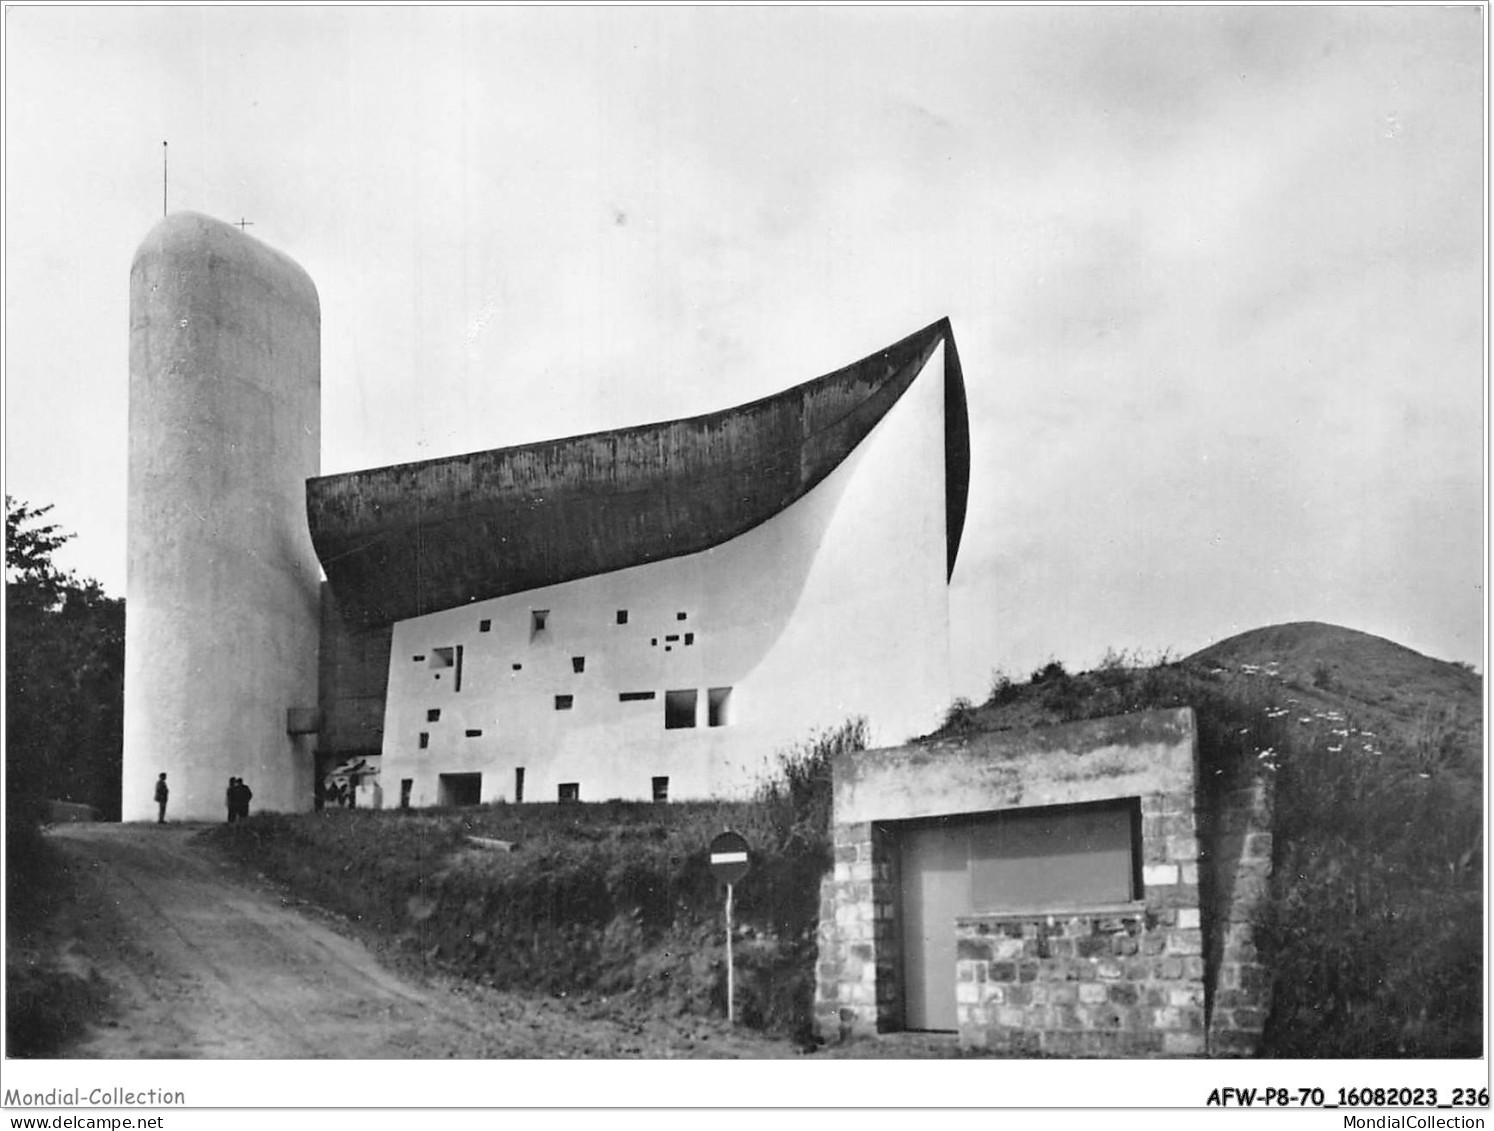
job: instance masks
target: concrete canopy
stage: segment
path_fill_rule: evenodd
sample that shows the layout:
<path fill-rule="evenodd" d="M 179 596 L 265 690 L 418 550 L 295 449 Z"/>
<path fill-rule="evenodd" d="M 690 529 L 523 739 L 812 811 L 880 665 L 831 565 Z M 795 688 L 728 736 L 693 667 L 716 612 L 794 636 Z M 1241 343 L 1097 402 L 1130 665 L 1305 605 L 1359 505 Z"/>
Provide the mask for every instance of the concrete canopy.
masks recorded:
<path fill-rule="evenodd" d="M 775 395 L 709 415 L 308 480 L 307 507 L 312 540 L 331 587 L 347 614 L 374 625 L 708 549 L 750 530 L 805 495 L 848 456 L 912 384 L 939 345 L 944 344 L 947 573 L 952 573 L 963 528 L 969 477 L 968 419 L 962 373 L 948 319 L 942 319 L 867 358 Z"/>

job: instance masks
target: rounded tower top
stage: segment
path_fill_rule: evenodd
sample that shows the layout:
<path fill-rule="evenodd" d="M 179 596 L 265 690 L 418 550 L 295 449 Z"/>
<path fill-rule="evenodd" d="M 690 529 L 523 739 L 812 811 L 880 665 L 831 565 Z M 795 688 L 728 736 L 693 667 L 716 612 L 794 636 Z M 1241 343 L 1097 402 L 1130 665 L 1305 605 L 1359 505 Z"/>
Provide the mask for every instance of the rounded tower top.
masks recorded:
<path fill-rule="evenodd" d="M 243 268 L 251 276 L 273 281 L 276 287 L 289 292 L 286 297 L 298 305 L 305 304 L 319 316 L 319 296 L 310 275 L 292 258 L 244 232 L 236 226 L 196 212 L 184 211 L 167 215 L 152 228 L 139 245 L 132 259 L 131 274 L 133 278 L 148 262 L 166 265 L 208 259 Z"/>

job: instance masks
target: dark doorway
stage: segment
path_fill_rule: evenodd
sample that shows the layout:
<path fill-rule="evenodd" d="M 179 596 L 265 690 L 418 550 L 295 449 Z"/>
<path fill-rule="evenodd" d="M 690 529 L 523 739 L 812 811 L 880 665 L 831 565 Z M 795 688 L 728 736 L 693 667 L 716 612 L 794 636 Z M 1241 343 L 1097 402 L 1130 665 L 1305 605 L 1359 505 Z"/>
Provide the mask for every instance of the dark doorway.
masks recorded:
<path fill-rule="evenodd" d="M 438 775 L 438 805 L 443 807 L 474 806 L 480 804 L 482 774 L 478 773 L 455 773 Z"/>

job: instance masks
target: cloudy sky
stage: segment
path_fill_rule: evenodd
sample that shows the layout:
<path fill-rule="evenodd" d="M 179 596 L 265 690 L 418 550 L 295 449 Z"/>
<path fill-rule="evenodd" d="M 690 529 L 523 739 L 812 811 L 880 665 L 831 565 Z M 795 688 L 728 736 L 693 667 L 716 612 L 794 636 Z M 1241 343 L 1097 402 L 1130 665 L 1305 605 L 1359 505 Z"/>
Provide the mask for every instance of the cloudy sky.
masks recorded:
<path fill-rule="evenodd" d="M 302 264 L 319 285 L 323 317 L 323 472 L 336 472 L 705 412 L 774 392 L 859 358 L 946 314 L 952 318 L 972 405 L 970 518 L 951 594 L 956 692 L 982 697 L 996 668 L 1022 677 L 1050 657 L 1087 668 L 1109 648 L 1184 654 L 1245 628 L 1318 619 L 1378 633 L 1439 657 L 1483 664 L 1482 9 L 1423 7 L 1296 8 L 208 9 L 7 9 L 5 51 L 6 485 L 78 535 L 63 562 L 124 594 L 128 269 L 134 249 L 162 213 L 162 140 L 170 139 L 170 206 L 237 221 Z"/>

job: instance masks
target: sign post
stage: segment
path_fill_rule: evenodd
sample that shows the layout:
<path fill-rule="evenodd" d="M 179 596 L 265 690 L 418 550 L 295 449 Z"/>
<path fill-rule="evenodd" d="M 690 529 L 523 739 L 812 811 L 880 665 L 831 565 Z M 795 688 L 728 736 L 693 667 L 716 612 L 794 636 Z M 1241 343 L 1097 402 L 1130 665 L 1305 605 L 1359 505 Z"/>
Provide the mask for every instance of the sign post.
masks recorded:
<path fill-rule="evenodd" d="M 712 872 L 718 880 L 726 885 L 726 941 L 728 1020 L 734 1024 L 733 904 L 733 888 L 749 871 L 748 845 L 744 838 L 735 832 L 727 831 L 713 839 L 709 849 Z"/>

